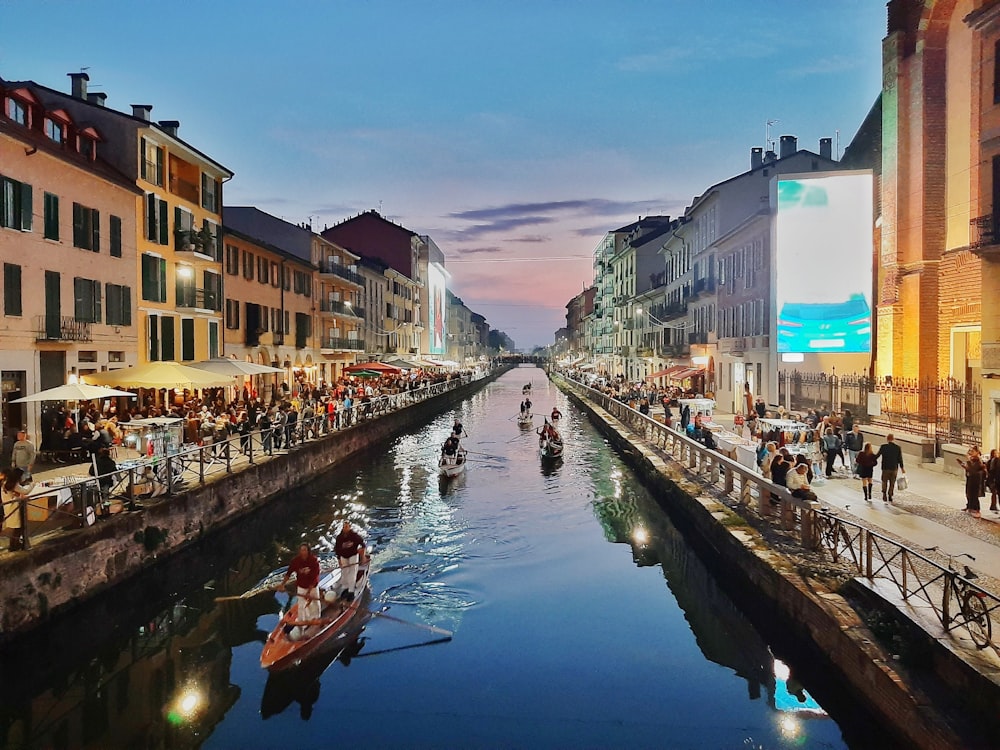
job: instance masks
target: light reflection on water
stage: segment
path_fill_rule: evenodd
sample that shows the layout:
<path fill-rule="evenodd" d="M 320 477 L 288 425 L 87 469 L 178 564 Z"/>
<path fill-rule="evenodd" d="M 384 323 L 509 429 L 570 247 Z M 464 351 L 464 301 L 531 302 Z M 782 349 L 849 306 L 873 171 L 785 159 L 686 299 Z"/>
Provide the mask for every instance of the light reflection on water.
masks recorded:
<path fill-rule="evenodd" d="M 587 422 L 537 370 L 515 370 L 425 428 L 338 470 L 289 502 L 302 507 L 279 528 L 235 534 L 232 556 L 196 581 L 201 593 L 188 593 L 142 634 L 129 624 L 76 672 L 54 678 L 28 701 L 0 703 L 0 745 L 19 747 L 18 737 L 29 737 L 36 746 L 79 745 L 81 737 L 104 748 L 128 744 L 254 748 L 294 743 L 328 747 L 346 715 L 363 721 L 365 743 L 375 746 L 795 747 L 843 747 L 838 727 L 831 719 L 793 716 L 774 698 L 780 691 L 771 650 L 725 595 L 656 503 Z M 329 552 L 344 517 L 352 521 L 373 545 L 372 609 L 390 606 L 393 616 L 454 631 L 453 642 L 418 649 L 425 631 L 376 618 L 293 677 L 268 679 L 258 666 L 261 639 L 277 620 L 282 595 L 221 606 L 211 601 L 218 593 L 237 593 L 282 564 L 302 537 Z M 542 414 L 559 405 L 567 458 L 553 464 L 539 460 L 536 434 L 513 423 L 523 382 L 533 381 L 535 406 Z M 477 458 L 464 477 L 442 484 L 433 469 L 440 444 L 458 416 L 471 436 L 465 442 Z M 113 690 L 124 677 L 126 683 L 161 685 L 148 695 L 123 694 L 122 705 L 95 706 L 86 695 Z M 191 714 L 172 724 L 165 717 L 186 699 Z M 93 726 L 95 709 L 109 720 Z M 189 702 L 197 688 L 197 711 Z"/>

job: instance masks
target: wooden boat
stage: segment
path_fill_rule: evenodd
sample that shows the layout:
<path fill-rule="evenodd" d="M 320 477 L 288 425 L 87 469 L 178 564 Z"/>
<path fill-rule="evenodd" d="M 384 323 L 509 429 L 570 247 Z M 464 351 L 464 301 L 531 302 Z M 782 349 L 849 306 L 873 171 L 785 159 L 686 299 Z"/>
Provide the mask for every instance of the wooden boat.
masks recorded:
<path fill-rule="evenodd" d="M 540 454 L 543 459 L 553 459 L 561 457 L 563 453 L 563 444 L 562 439 L 552 438 L 541 436 L 539 443 Z"/>
<path fill-rule="evenodd" d="M 455 455 L 441 455 L 438 466 L 439 470 L 439 475 L 443 478 L 453 478 L 458 476 L 464 472 L 467 464 L 467 453 L 465 449 L 459 448 Z"/>
<path fill-rule="evenodd" d="M 319 583 L 322 605 L 320 617 L 314 620 L 303 621 L 299 619 L 300 600 L 296 600 L 267 638 L 260 659 L 262 667 L 269 670 L 279 670 L 297 666 L 335 637 L 343 635 L 354 618 L 362 610 L 369 579 L 369 563 L 359 566 L 355 599 L 349 602 L 339 599 L 341 570 L 337 568 L 323 577 Z"/>
<path fill-rule="evenodd" d="M 529 411 L 528 413 L 523 413 L 518 415 L 517 419 L 517 423 L 519 427 L 532 427 L 532 415 Z"/>
<path fill-rule="evenodd" d="M 522 391 L 522 395 L 526 395 L 530 394 L 532 390 L 532 386 L 531 383 L 530 383 L 523 386 Z"/>

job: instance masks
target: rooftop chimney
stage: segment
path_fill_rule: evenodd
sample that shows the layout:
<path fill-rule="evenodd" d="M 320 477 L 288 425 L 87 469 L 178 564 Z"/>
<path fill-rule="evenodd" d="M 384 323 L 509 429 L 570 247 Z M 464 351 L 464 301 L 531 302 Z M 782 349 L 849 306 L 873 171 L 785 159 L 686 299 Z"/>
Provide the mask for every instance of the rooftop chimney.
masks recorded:
<path fill-rule="evenodd" d="M 821 138 L 819 142 L 819 153 L 821 157 L 832 161 L 832 139 L 828 137 L 825 138 Z"/>
<path fill-rule="evenodd" d="M 71 78 L 71 93 L 74 98 L 85 100 L 87 99 L 87 83 L 89 80 L 89 75 L 84 72 L 68 73 L 67 75 Z"/>
<path fill-rule="evenodd" d="M 150 121 L 150 116 L 152 108 L 152 105 L 148 105 L 132 104 L 132 113 L 134 117 L 147 121 Z"/>
<path fill-rule="evenodd" d="M 768 164 L 777 160 L 777 156 L 775 152 L 771 150 L 767 150 L 764 155 L 764 164 Z"/>
<path fill-rule="evenodd" d="M 751 149 L 751 170 L 755 170 L 763 166 L 763 149 L 759 147 L 755 147 Z"/>
<path fill-rule="evenodd" d="M 96 92 L 92 93 L 87 93 L 87 101 L 98 106 L 105 106 L 105 101 L 107 97 L 107 94 L 102 92 Z"/>
<path fill-rule="evenodd" d="M 791 156 L 797 152 L 797 137 L 790 135 L 782 135 L 780 138 L 779 151 L 779 155 L 781 159 Z"/>
<path fill-rule="evenodd" d="M 180 124 L 180 121 L 174 120 L 164 120 L 158 122 L 160 128 L 172 136 L 177 137 Z"/>

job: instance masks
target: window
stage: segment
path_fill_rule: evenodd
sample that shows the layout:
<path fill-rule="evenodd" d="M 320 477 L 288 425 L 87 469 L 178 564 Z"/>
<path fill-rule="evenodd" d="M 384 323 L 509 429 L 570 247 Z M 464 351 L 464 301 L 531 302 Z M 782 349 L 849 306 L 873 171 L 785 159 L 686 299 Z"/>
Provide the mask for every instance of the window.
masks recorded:
<path fill-rule="evenodd" d="M 44 238 L 59 241 L 59 199 L 57 195 L 46 192 L 43 197 L 44 211 Z"/>
<path fill-rule="evenodd" d="M 22 316 L 21 280 L 21 266 L 4 262 L 3 271 L 4 314 L 8 316 Z"/>
<path fill-rule="evenodd" d="M 200 252 L 213 258 L 217 261 L 222 261 L 222 252 L 221 239 L 218 225 L 207 219 L 203 219 L 201 234 L 202 243 L 200 248 Z"/>
<path fill-rule="evenodd" d="M 163 148 L 155 144 L 150 143 L 143 137 L 140 141 L 140 174 L 141 178 L 155 185 L 162 187 L 164 183 L 163 181 L 164 171 L 164 153 Z"/>
<path fill-rule="evenodd" d="M 160 320 L 161 324 L 160 333 L 160 355 L 163 361 L 170 361 L 175 359 L 175 333 L 174 318 L 171 316 L 161 316 Z"/>
<path fill-rule="evenodd" d="M 279 269 L 278 264 L 272 261 L 270 264 L 270 282 L 273 287 L 277 288 L 280 286 Z"/>
<path fill-rule="evenodd" d="M 110 255 L 113 257 L 122 257 L 122 218 L 111 214 L 109 227 L 110 229 Z"/>
<path fill-rule="evenodd" d="M 0 177 L 0 227 L 32 231 L 32 186 L 6 177 Z"/>
<path fill-rule="evenodd" d="M 123 363 L 125 360 L 125 351 L 108 351 L 108 363 Z"/>
<path fill-rule="evenodd" d="M 238 300 L 226 299 L 225 318 L 225 324 L 227 329 L 232 330 L 238 330 L 240 326 L 240 304 Z"/>
<path fill-rule="evenodd" d="M 194 226 L 194 217 L 192 213 L 179 206 L 175 206 L 174 231 L 175 249 L 180 250 L 193 250 L 197 249 L 193 228 Z"/>
<path fill-rule="evenodd" d="M 246 250 L 242 250 L 243 277 L 248 280 L 254 280 L 254 254 Z"/>
<path fill-rule="evenodd" d="M 208 357 L 211 359 L 216 358 L 220 356 L 219 341 L 219 326 L 217 321 L 208 321 Z"/>
<path fill-rule="evenodd" d="M 996 104 L 1000 103 L 1000 38 L 995 42 L 994 49 L 994 58 L 993 85 L 994 103 Z"/>
<path fill-rule="evenodd" d="M 291 271 L 283 263 L 280 268 L 280 272 L 282 281 L 282 285 L 285 291 L 291 291 Z"/>
<path fill-rule="evenodd" d="M 52 140 L 53 142 L 61 144 L 64 138 L 64 126 L 50 118 L 45 118 L 44 125 L 44 129 L 46 136 Z"/>
<path fill-rule="evenodd" d="M 164 200 L 152 193 L 146 193 L 146 239 L 161 245 L 169 245 L 168 213 L 168 205 Z"/>
<path fill-rule="evenodd" d="M 209 270 L 203 271 L 204 305 L 205 308 L 213 310 L 222 310 L 222 276 Z"/>
<path fill-rule="evenodd" d="M 99 211 L 74 202 L 73 207 L 73 243 L 74 247 L 91 250 L 99 253 Z"/>
<path fill-rule="evenodd" d="M 21 102 L 12 98 L 8 98 L 8 116 L 16 123 L 23 126 L 28 126 L 28 114 L 27 107 Z"/>
<path fill-rule="evenodd" d="M 160 357 L 160 345 L 159 341 L 160 325 L 160 316 L 150 314 L 147 319 L 148 327 L 147 326 L 148 352 L 148 357 L 150 361 L 159 361 Z"/>
<path fill-rule="evenodd" d="M 182 361 L 193 361 L 195 358 L 195 322 L 193 318 L 183 318 L 181 321 L 181 355 Z"/>
<path fill-rule="evenodd" d="M 311 335 L 311 318 L 309 314 L 297 312 L 295 317 L 296 323 L 295 335 L 296 341 L 296 348 L 305 348 L 308 343 L 308 339 Z"/>
<path fill-rule="evenodd" d="M 214 213 L 219 213 L 219 198 L 221 194 L 221 183 L 202 172 L 201 179 L 201 204 L 203 208 Z"/>
<path fill-rule="evenodd" d="M 96 323 L 101 322 L 101 286 L 99 281 L 75 277 L 74 282 L 74 319 L 79 322 Z"/>
<path fill-rule="evenodd" d="M 77 358 L 78 362 L 85 363 L 97 363 L 98 360 L 96 351 L 84 351 L 82 350 L 77 352 Z"/>
<path fill-rule="evenodd" d="M 158 302 L 166 302 L 166 260 L 161 257 L 144 253 L 141 258 L 142 287 L 141 292 L 143 300 Z"/>
<path fill-rule="evenodd" d="M 107 283 L 105 289 L 106 324 L 110 325 L 127 326 L 132 326 L 131 309 L 131 287 Z"/>
<path fill-rule="evenodd" d="M 267 284 L 269 280 L 269 265 L 268 260 L 264 257 L 258 255 L 257 262 L 257 274 L 258 282 L 262 284 Z"/>
<path fill-rule="evenodd" d="M 225 247 L 225 264 L 226 272 L 230 275 L 238 275 L 240 268 L 240 251 L 238 247 L 227 243 Z"/>
<path fill-rule="evenodd" d="M 299 271 L 293 271 L 293 280 L 294 292 L 307 297 L 310 296 L 311 288 L 311 282 L 310 275 L 307 273 Z"/>

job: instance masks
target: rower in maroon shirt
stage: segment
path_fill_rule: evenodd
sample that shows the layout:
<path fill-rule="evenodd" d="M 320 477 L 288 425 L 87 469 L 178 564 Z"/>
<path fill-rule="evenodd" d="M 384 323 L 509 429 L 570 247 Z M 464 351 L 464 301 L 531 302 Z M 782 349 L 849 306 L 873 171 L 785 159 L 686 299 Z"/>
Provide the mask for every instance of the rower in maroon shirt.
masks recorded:
<path fill-rule="evenodd" d="M 348 601 L 353 601 L 356 593 L 359 565 L 366 563 L 366 553 L 364 539 L 352 529 L 350 522 L 344 520 L 342 530 L 335 540 L 335 550 L 341 570 L 341 579 L 340 583 L 342 590 L 341 597 Z"/>
<path fill-rule="evenodd" d="M 308 544 L 301 543 L 298 554 L 292 559 L 282 582 L 283 587 L 292 575 L 296 575 L 296 582 L 298 602 L 298 618 L 299 622 L 318 619 L 321 615 L 320 593 L 318 588 L 320 568 L 318 558 L 312 553 Z"/>

